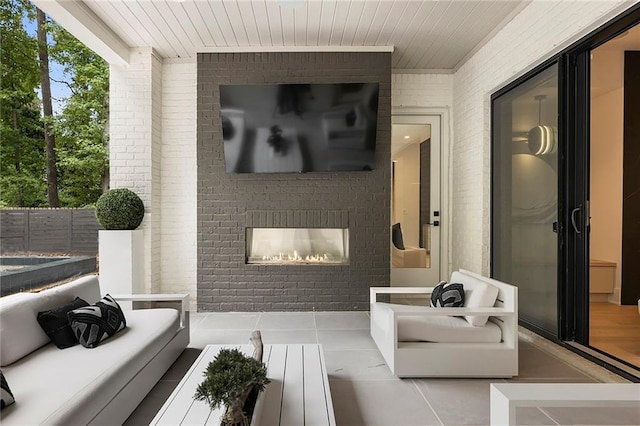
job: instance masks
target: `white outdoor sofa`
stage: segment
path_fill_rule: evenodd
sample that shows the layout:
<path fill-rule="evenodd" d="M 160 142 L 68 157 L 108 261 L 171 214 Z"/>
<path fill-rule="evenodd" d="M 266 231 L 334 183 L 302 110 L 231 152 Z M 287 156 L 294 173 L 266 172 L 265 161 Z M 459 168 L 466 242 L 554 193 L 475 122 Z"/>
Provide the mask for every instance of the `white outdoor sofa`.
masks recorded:
<path fill-rule="evenodd" d="M 115 425 L 123 423 L 186 347 L 189 342 L 189 328 L 188 295 L 169 295 L 151 294 L 127 296 L 111 295 L 117 300 L 152 301 L 178 301 L 181 309 L 164 308 L 125 310 L 126 327 L 91 350 L 79 344 L 65 349 L 58 349 L 40 327 L 37 321 L 37 313 L 67 304 L 79 297 L 92 304 L 100 300 L 101 294 L 97 275 L 83 277 L 66 284 L 36 293 L 20 293 L 0 298 L 0 366 L 16 402 L 2 410 L 0 423 L 4 425 L 79 425 L 94 424 Z"/>
<path fill-rule="evenodd" d="M 381 294 L 393 295 L 404 294 L 430 294 L 434 287 L 371 287 L 370 292 L 370 319 L 371 335 L 391 371 L 398 377 L 510 377 L 518 375 L 518 338 L 517 333 L 518 311 L 518 298 L 517 287 L 464 270 L 452 272 L 450 283 L 462 283 L 465 291 L 465 306 L 456 308 L 436 308 L 379 302 L 376 297 Z M 467 320 L 480 324 L 488 315 L 488 320 L 484 326 L 473 326 Z"/>

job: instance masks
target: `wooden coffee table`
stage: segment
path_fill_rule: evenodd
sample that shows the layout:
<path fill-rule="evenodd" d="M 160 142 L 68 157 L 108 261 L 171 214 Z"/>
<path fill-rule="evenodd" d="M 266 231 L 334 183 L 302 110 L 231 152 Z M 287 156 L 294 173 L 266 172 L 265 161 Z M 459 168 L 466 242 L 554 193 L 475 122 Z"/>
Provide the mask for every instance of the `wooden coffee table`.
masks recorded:
<path fill-rule="evenodd" d="M 267 367 L 267 375 L 271 382 L 258 397 L 251 425 L 289 425 L 293 426 L 306 425 L 336 425 L 324 358 L 321 345 L 315 344 L 276 344 L 263 346 L 263 359 Z M 249 356 L 253 353 L 253 345 L 207 345 L 152 421 L 150 425 L 218 425 L 223 413 L 223 409 L 211 410 L 206 402 L 193 400 L 193 395 L 198 384 L 202 382 L 205 369 L 222 348 L 237 348 Z"/>

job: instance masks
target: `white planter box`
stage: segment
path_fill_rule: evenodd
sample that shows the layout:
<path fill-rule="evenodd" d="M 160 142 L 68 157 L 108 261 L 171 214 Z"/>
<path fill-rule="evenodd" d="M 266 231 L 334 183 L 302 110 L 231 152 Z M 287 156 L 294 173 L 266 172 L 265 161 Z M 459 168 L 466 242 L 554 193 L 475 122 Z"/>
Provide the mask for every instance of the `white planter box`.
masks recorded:
<path fill-rule="evenodd" d="M 99 230 L 99 263 L 100 285 L 103 294 L 133 294 L 144 293 L 144 230 Z M 124 302 L 123 308 L 130 308 L 131 302 Z"/>

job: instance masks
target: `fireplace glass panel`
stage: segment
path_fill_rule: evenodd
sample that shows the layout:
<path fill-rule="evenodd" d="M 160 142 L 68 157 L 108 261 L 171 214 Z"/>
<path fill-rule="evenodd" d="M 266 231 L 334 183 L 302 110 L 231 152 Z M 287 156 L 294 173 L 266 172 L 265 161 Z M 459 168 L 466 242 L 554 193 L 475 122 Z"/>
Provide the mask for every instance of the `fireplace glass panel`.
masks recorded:
<path fill-rule="evenodd" d="M 312 264 L 341 265 L 349 263 L 348 246 L 348 229 L 334 228 L 247 228 L 246 249 L 246 260 L 248 264 L 264 264 L 303 265 Z"/>

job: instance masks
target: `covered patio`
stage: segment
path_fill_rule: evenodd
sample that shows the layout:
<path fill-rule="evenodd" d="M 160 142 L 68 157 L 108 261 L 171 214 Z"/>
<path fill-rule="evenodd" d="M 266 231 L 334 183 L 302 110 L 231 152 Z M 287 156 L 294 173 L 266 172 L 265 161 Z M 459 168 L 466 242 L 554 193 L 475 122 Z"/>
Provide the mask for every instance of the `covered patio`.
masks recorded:
<path fill-rule="evenodd" d="M 219 1 L 119 0 L 96 1 L 34 0 L 35 4 L 110 63 L 110 188 L 128 187 L 144 200 L 144 288 L 147 293 L 189 293 L 192 313 L 191 344 L 128 420 L 127 424 L 148 424 L 206 344 L 244 344 L 253 328 L 262 330 L 265 343 L 318 343 L 323 346 L 338 425 L 489 424 L 489 384 L 493 382 L 554 383 L 618 382 L 624 379 L 524 329 L 519 330 L 520 372 L 514 379 L 397 379 L 389 370 L 369 334 L 368 298 L 370 286 L 397 286 L 391 266 L 392 120 L 397 115 L 431 116 L 441 125 L 439 239 L 438 279 L 460 268 L 491 276 L 491 94 L 635 4 L 627 1 L 371 1 L 223 0 Z M 231 138 L 223 120 L 220 87 L 226 85 L 364 83 L 379 84 L 373 171 L 314 173 L 230 173 L 228 146 Z M 246 232 L 255 228 L 314 228 L 347 229 L 349 255 L 337 265 L 269 265 L 247 262 Z M 519 424 L 637 424 L 639 409 L 522 408 L 518 412 Z M 247 126 L 248 133 L 266 141 L 268 125 Z M 329 126 L 331 115 L 324 116 L 325 135 L 346 134 Z M 238 123 L 251 121 L 236 111 L 226 114 Z M 436 285 L 432 282 L 411 281 L 412 286 Z M 286 137 L 305 142 L 286 129 Z M 354 112 L 358 124 L 366 114 Z"/>

